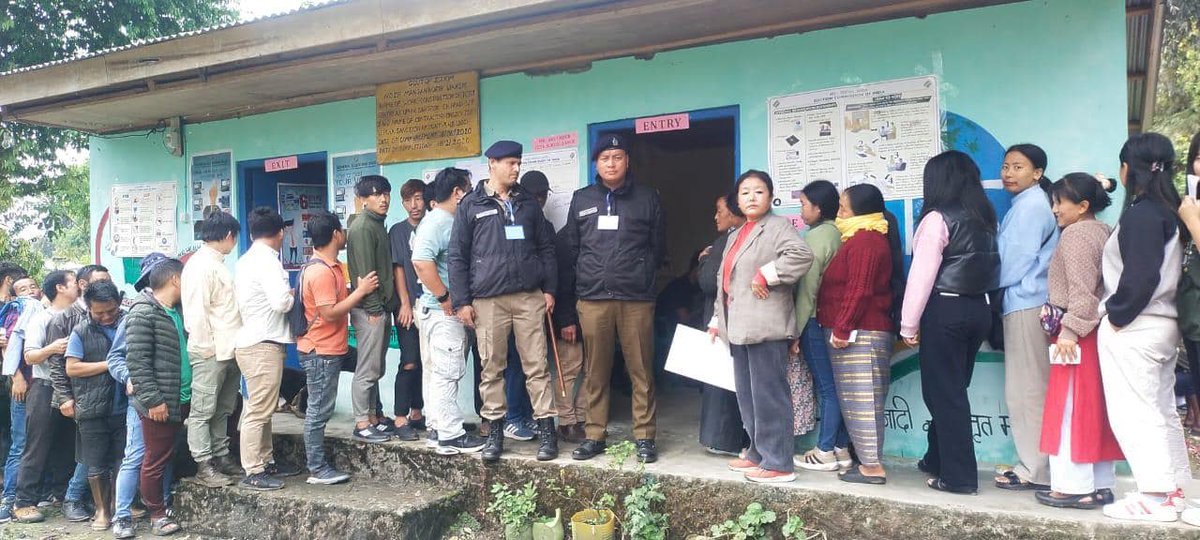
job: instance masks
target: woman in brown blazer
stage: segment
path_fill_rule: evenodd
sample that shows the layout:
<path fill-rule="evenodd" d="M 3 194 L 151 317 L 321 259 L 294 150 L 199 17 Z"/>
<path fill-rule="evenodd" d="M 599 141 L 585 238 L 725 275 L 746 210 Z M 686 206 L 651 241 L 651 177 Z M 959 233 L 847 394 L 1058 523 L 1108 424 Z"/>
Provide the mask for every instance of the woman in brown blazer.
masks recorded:
<path fill-rule="evenodd" d="M 793 286 L 812 265 L 812 253 L 788 220 L 771 213 L 773 182 L 767 173 L 750 169 L 739 177 L 736 187 L 738 205 L 748 221 L 730 237 L 722 257 L 714 316 L 708 332 L 729 342 L 734 364 L 736 393 L 741 416 L 751 442 L 744 456 L 729 463 L 730 470 L 744 473 L 747 480 L 754 482 L 790 482 L 794 479 L 791 393 L 787 376 L 790 343 L 799 335 L 794 313 Z"/>

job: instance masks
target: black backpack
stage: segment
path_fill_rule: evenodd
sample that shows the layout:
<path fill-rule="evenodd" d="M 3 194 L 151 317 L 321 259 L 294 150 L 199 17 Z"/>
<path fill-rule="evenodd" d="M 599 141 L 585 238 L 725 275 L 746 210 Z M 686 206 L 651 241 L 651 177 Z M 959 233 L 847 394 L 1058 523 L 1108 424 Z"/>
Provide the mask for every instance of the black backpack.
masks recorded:
<path fill-rule="evenodd" d="M 305 308 L 303 302 L 303 277 L 305 269 L 314 264 L 323 263 L 318 258 L 313 257 L 303 265 L 297 278 L 297 284 L 293 292 L 294 298 L 293 305 L 288 315 L 288 320 L 290 328 L 294 337 L 300 337 L 305 335 L 308 331 L 311 324 L 305 314 Z"/>

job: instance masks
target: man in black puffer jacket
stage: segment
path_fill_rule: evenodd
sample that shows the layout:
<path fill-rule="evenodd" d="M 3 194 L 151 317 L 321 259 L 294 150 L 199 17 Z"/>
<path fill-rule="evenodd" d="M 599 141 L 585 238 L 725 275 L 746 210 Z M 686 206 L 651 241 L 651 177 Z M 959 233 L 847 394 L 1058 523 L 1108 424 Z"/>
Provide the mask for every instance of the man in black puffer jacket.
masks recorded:
<path fill-rule="evenodd" d="M 140 478 L 140 490 L 144 502 L 151 515 L 152 533 L 156 535 L 171 534 L 180 530 L 180 526 L 167 515 L 162 484 L 165 469 L 173 459 L 175 440 L 187 416 L 191 393 L 191 370 L 186 355 L 186 342 L 181 315 L 178 310 L 181 295 L 179 278 L 184 265 L 176 259 L 165 259 L 144 270 L 148 275 L 150 288 L 137 297 L 126 318 L 127 356 L 126 360 L 133 391 L 133 405 L 141 418 L 145 450 Z"/>
<path fill-rule="evenodd" d="M 563 273 L 574 277 L 579 321 L 583 335 L 588 409 L 585 440 L 573 453 L 573 459 L 584 460 L 603 453 L 606 448 L 605 436 L 609 412 L 609 384 L 616 338 L 620 340 L 627 370 L 633 385 L 633 429 L 639 458 L 649 463 L 657 459 L 653 370 L 653 321 L 656 274 L 665 257 L 665 222 L 658 193 L 652 188 L 637 184 L 629 177 L 628 143 L 620 135 L 603 135 L 595 145 L 592 154 L 597 170 L 596 183 L 575 192 L 570 206 L 564 231 L 569 252 L 564 259 L 573 267 Z"/>
<path fill-rule="evenodd" d="M 124 450 L 126 429 L 124 412 L 128 404 L 124 387 L 117 385 L 108 371 L 107 357 L 123 315 L 120 308 L 121 294 L 112 281 L 98 281 L 91 284 L 84 295 L 88 316 L 79 322 L 71 333 L 65 354 L 64 373 L 68 378 L 70 394 L 74 400 L 74 417 L 78 427 L 81 451 L 78 459 L 87 469 L 87 477 L 97 509 L 92 524 L 93 530 L 107 530 L 111 524 L 113 512 L 112 503 L 112 470 L 119 466 Z"/>

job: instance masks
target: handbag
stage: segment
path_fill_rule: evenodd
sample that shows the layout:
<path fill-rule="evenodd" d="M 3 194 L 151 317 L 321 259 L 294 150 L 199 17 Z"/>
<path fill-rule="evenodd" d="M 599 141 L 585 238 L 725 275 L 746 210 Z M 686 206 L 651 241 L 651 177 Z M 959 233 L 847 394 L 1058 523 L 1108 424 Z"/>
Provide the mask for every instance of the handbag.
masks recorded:
<path fill-rule="evenodd" d="M 1039 319 L 1042 328 L 1050 337 L 1056 337 L 1061 332 L 1062 326 L 1062 320 L 1065 314 L 1064 309 L 1047 302 L 1042 306 Z"/>

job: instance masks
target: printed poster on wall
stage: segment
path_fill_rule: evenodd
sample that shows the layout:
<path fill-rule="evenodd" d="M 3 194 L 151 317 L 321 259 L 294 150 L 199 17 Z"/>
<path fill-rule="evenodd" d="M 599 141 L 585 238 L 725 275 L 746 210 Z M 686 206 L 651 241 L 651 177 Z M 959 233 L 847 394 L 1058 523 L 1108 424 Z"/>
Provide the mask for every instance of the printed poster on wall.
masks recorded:
<path fill-rule="evenodd" d="M 344 220 L 358 211 L 355 202 L 354 186 L 362 176 L 380 174 L 380 168 L 374 150 L 361 151 L 334 155 L 330 156 L 331 184 L 333 203 L 331 210 L 340 218 Z"/>
<path fill-rule="evenodd" d="M 413 79 L 378 86 L 376 92 L 377 149 L 380 163 L 385 164 L 471 156 L 481 154 L 479 74 L 472 71 Z"/>
<path fill-rule="evenodd" d="M 921 196 L 923 167 L 927 161 L 941 151 L 941 119 L 936 76 L 925 76 L 829 89 L 770 98 L 768 102 L 769 120 L 770 173 L 775 181 L 777 196 L 775 206 L 795 206 L 799 204 L 800 191 L 810 181 L 822 179 L 831 181 L 841 189 L 857 184 L 868 183 L 878 186 L 887 200 L 908 199 Z"/>
<path fill-rule="evenodd" d="M 112 253 L 119 257 L 142 257 L 155 251 L 170 254 L 175 252 L 177 239 L 176 222 L 177 200 L 177 184 L 173 181 L 137 184 L 118 184 L 113 186 L 111 191 L 110 244 Z"/>
<path fill-rule="evenodd" d="M 579 186 L 579 166 L 578 151 L 575 147 L 566 149 L 523 154 L 521 169 L 523 175 L 531 171 L 539 171 L 546 175 L 551 189 L 544 211 L 546 216 L 558 231 L 566 224 L 567 213 L 573 193 Z"/>
<path fill-rule="evenodd" d="M 321 185 L 279 183 L 277 187 L 278 201 L 278 210 L 285 223 L 284 240 L 281 250 L 281 257 L 284 267 L 289 270 L 298 270 L 313 253 L 312 241 L 308 234 L 306 224 L 313 211 L 327 209 L 326 202 L 327 192 L 325 186 Z"/>
<path fill-rule="evenodd" d="M 232 157 L 230 151 L 219 151 L 210 153 L 196 154 L 192 156 L 189 170 L 191 209 L 193 221 L 200 221 L 217 209 L 228 212 L 231 208 L 232 176 Z"/>

